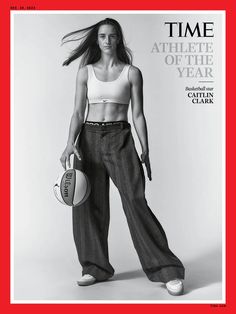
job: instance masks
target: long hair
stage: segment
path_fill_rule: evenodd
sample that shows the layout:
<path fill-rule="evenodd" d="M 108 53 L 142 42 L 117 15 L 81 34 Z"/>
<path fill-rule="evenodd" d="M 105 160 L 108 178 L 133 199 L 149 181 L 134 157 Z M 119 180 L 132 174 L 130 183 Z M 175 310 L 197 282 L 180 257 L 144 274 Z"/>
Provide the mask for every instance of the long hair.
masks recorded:
<path fill-rule="evenodd" d="M 99 27 L 102 25 L 112 25 L 115 29 L 118 36 L 119 42 L 117 45 L 117 56 L 119 60 L 127 64 L 132 64 L 133 58 L 131 51 L 126 45 L 121 26 L 117 21 L 111 18 L 107 18 L 95 24 L 85 28 L 71 32 L 65 35 L 62 39 L 62 45 L 68 42 L 75 41 L 83 40 L 71 53 L 67 59 L 63 62 L 62 66 L 67 66 L 73 61 L 80 57 L 81 57 L 81 61 L 79 67 L 80 68 L 88 64 L 94 63 L 100 59 L 101 55 L 101 51 L 97 43 L 98 33 Z M 79 38 L 76 36 L 82 33 L 85 33 L 85 35 Z"/>

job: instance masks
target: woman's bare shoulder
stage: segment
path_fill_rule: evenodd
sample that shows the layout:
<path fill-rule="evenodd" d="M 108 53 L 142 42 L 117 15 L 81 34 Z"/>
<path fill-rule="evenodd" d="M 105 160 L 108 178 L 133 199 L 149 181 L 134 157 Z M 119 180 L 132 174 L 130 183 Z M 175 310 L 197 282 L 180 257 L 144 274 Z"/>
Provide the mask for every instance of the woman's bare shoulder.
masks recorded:
<path fill-rule="evenodd" d="M 140 80 L 142 80 L 142 73 L 140 69 L 136 66 L 134 65 L 130 65 L 129 74 L 130 79 L 135 81 Z"/>
<path fill-rule="evenodd" d="M 88 74 L 88 68 L 86 64 L 85 66 L 79 67 L 78 70 L 77 75 L 77 79 L 81 82 L 85 83 L 87 82 Z"/>

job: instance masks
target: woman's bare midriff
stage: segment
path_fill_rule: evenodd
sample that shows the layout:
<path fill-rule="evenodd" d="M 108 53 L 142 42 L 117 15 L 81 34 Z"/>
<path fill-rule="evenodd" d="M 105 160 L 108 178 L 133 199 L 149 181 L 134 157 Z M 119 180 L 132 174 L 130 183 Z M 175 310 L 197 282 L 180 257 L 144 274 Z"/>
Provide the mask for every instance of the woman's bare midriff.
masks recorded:
<path fill-rule="evenodd" d="M 88 111 L 86 119 L 88 121 L 104 122 L 117 121 L 128 121 L 128 109 L 129 105 L 127 104 L 113 103 L 105 103 L 107 104 L 101 103 L 94 103 L 92 104 L 88 104 Z"/>

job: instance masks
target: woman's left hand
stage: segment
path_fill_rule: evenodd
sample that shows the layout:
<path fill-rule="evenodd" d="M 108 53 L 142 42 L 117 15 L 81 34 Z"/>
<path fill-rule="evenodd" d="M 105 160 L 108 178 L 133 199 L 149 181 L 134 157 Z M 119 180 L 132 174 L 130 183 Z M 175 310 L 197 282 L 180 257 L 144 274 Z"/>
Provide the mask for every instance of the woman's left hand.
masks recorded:
<path fill-rule="evenodd" d="M 150 161 L 149 157 L 149 153 L 147 152 L 143 152 L 141 155 L 141 162 L 144 163 L 147 171 L 147 175 L 150 181 L 152 180 L 151 169 Z"/>

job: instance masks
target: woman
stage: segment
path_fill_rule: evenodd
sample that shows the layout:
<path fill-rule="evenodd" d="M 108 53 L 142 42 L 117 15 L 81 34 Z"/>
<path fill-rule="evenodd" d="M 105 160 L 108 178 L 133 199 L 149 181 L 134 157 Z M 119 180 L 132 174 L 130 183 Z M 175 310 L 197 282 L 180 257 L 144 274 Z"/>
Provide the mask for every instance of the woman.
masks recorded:
<path fill-rule="evenodd" d="M 125 46 L 122 30 L 118 22 L 113 19 L 108 18 L 84 29 L 67 34 L 63 39 L 73 36 L 82 31 L 87 31 L 87 35 L 83 36 L 84 40 L 72 53 L 62 65 L 68 65 L 78 57 L 83 56 L 77 75 L 74 113 L 71 119 L 68 141 L 60 160 L 65 169 L 67 164 L 70 168 L 70 155 L 74 153 L 77 157 L 74 161 L 74 168 L 82 168 L 89 178 L 91 185 L 91 193 L 88 199 L 81 205 L 73 207 L 73 231 L 75 243 L 82 268 L 82 278 L 78 281 L 79 285 L 83 286 L 106 280 L 113 276 L 114 270 L 109 261 L 107 240 L 109 223 L 109 178 L 110 176 L 119 191 L 134 245 L 140 260 L 143 269 L 149 280 L 166 283 L 167 291 L 173 295 L 179 295 L 183 293 L 184 266 L 178 258 L 169 249 L 165 233 L 161 225 L 149 207 L 145 198 L 145 178 L 142 163 L 146 166 L 148 179 L 151 180 L 151 172 L 146 122 L 143 110 L 143 84 L 141 71 L 136 67 L 132 65 L 132 55 L 129 49 Z M 130 99 L 131 101 L 133 123 L 142 148 L 141 161 L 137 154 L 131 132 L 131 127 L 128 121 L 127 115 Z M 85 112 L 87 100 L 88 104 L 86 119 Z M 77 136 L 79 140 L 75 143 Z"/>

